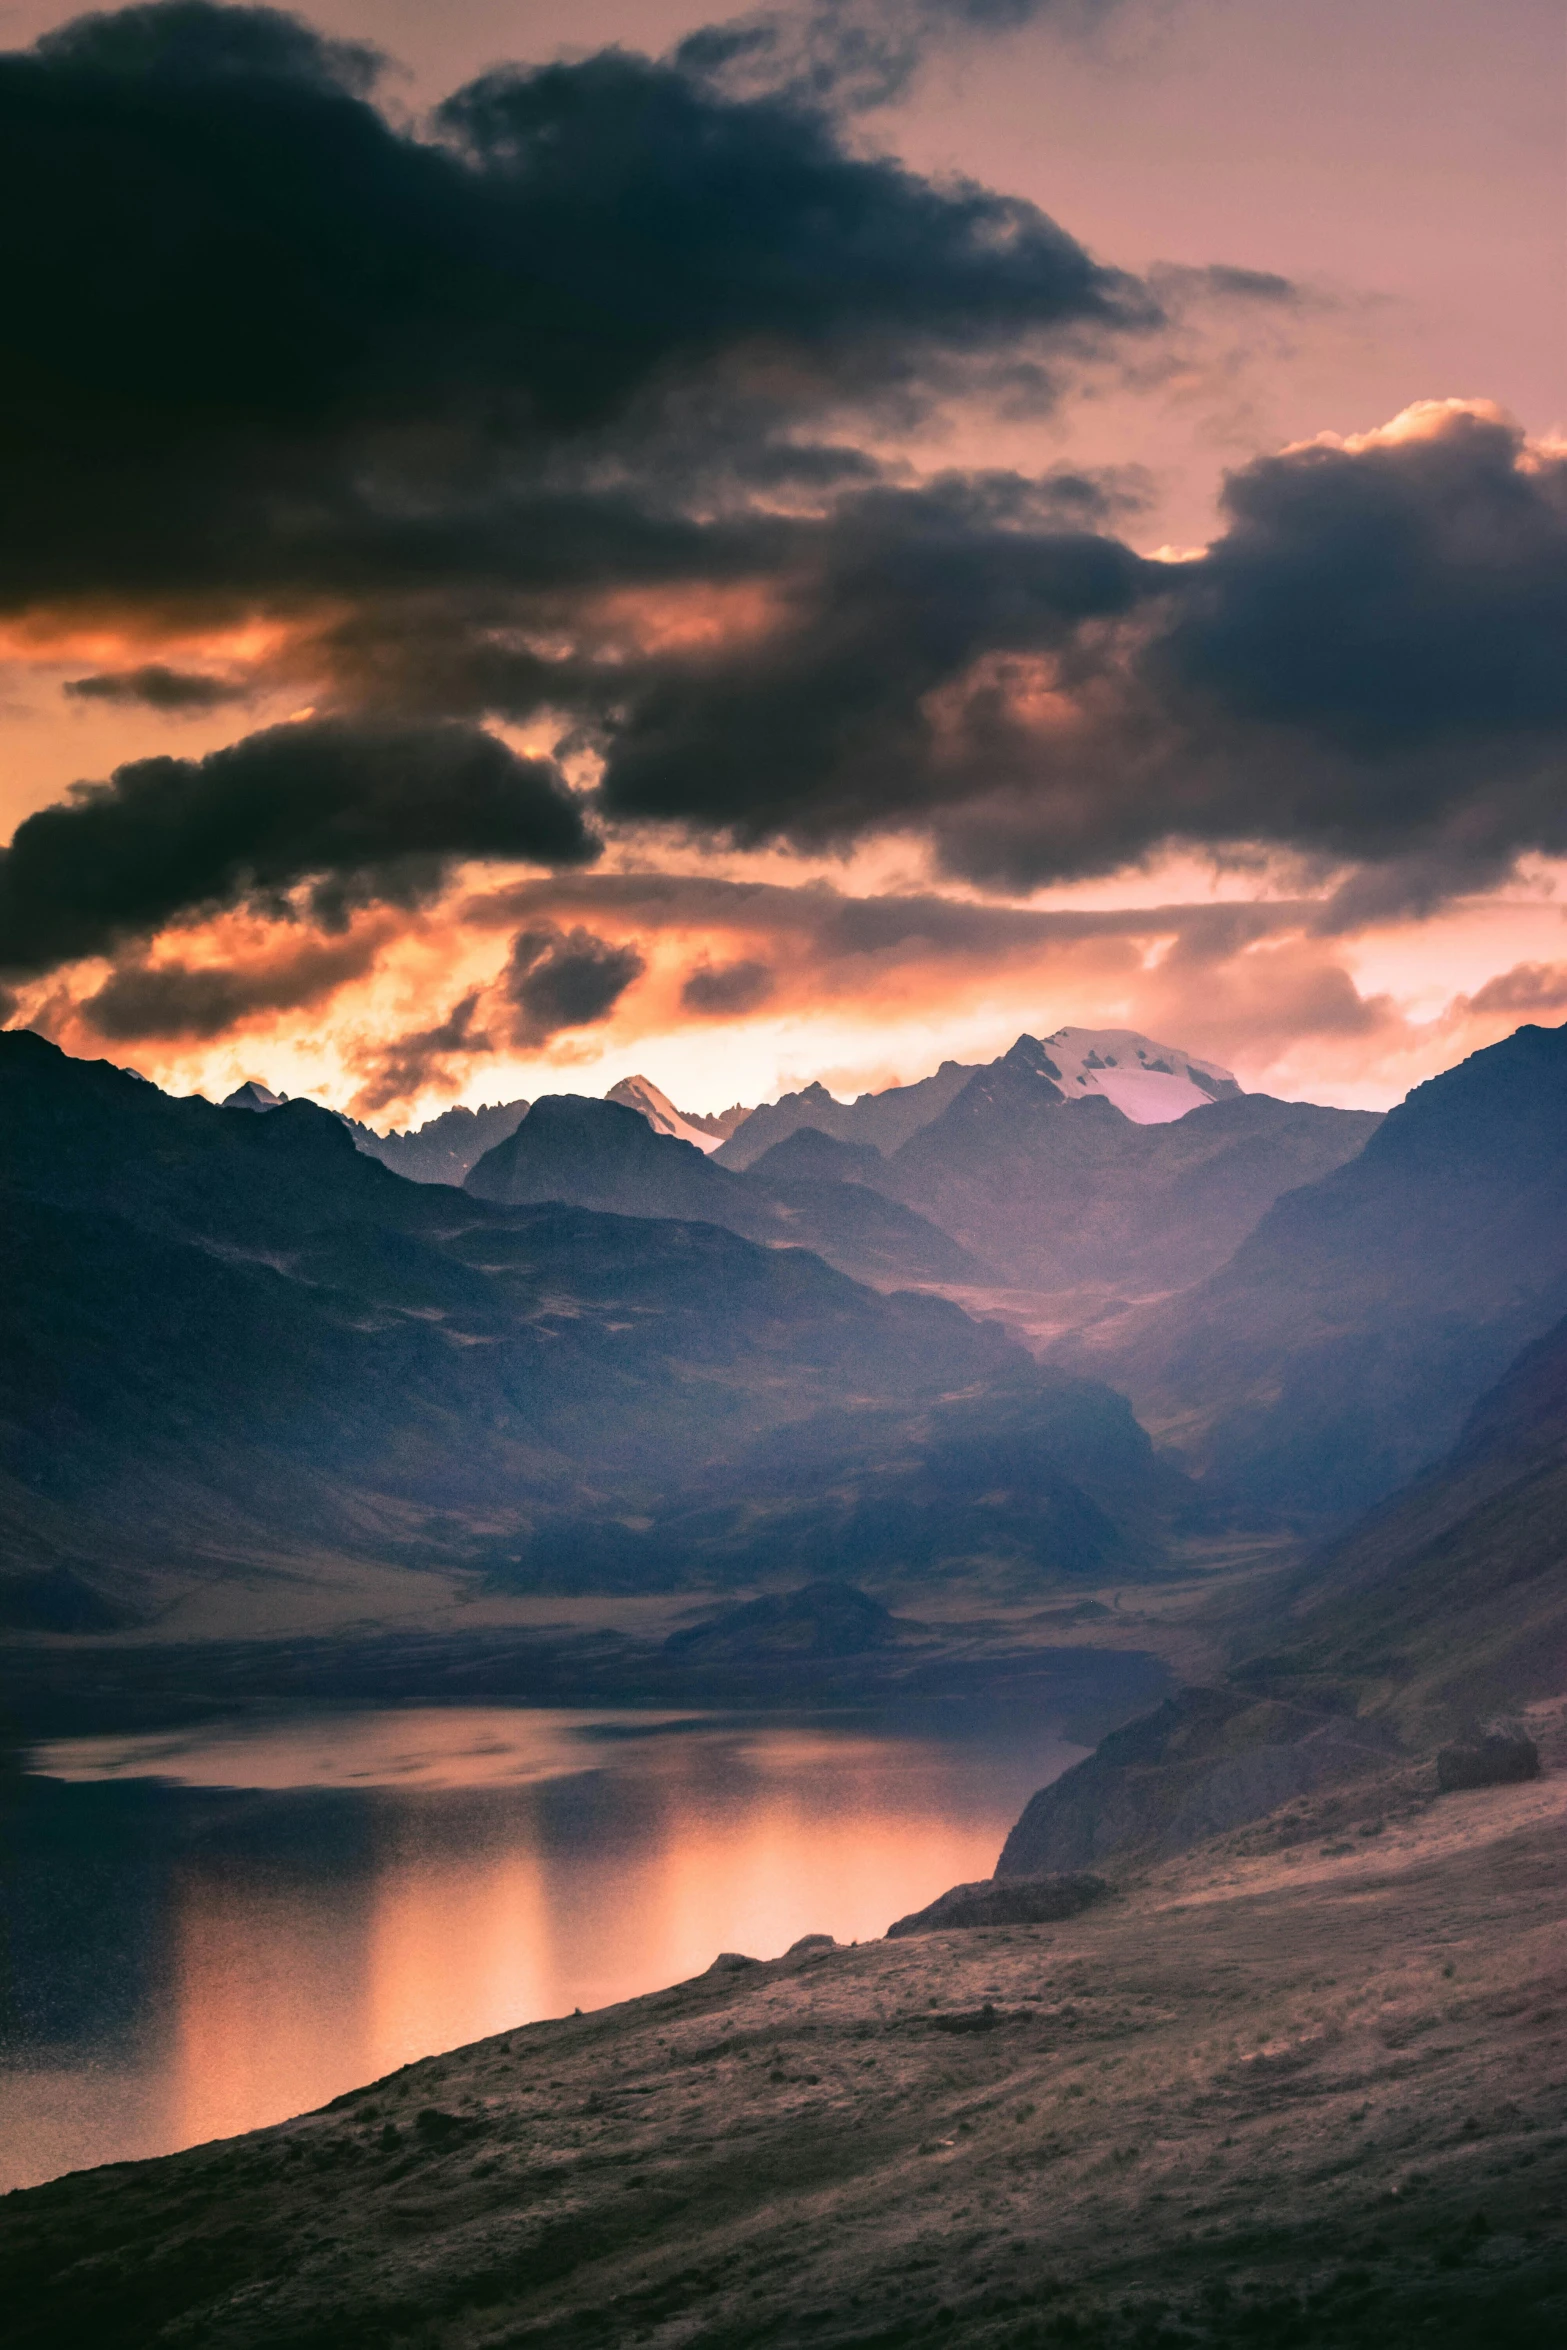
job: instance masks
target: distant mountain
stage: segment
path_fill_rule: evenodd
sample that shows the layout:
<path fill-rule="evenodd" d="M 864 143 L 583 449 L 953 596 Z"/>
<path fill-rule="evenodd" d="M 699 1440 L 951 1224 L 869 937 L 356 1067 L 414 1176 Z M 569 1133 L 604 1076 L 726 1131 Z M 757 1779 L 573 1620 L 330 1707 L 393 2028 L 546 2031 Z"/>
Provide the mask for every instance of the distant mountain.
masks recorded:
<path fill-rule="evenodd" d="M 472 1110 L 458 1105 L 414 1129 L 383 1134 L 341 1112 L 334 1112 L 352 1136 L 356 1148 L 409 1180 L 428 1184 L 461 1185 L 469 1170 L 485 1152 L 512 1133 L 530 1106 L 525 1099 Z M 289 1099 L 252 1078 L 233 1091 L 219 1105 L 222 1109 L 264 1112 L 280 1109 Z"/>
<path fill-rule="evenodd" d="M 281 1107 L 288 1097 L 275 1093 L 258 1080 L 250 1079 L 245 1081 L 224 1098 L 220 1106 L 226 1110 L 242 1110 L 254 1112 L 265 1112 Z M 124 1074 L 139 1076 L 139 1072 L 125 1070 Z"/>
<path fill-rule="evenodd" d="M 1368 1506 L 1443 1453 L 1456 1439 L 1467 1413 L 1517 1351 L 1567 1311 L 1567 1029 L 1526 1028 L 1413 1091 L 1345 1166 L 1278 1199 L 1227 1264 L 1195 1291 L 1154 1310 L 1101 1349 L 1076 1348 L 1072 1359 L 1125 1387 L 1145 1420 L 1186 1460 L 1249 1505 L 1341 1514 Z M 1250 1100 L 1192 1114 L 1171 1135 L 1248 1108 Z"/>
<path fill-rule="evenodd" d="M 1221 1265 L 1281 1193 L 1321 1176 L 1358 1152 L 1379 1124 L 1375 1114 L 1288 1103 L 1233 1090 L 1171 1120 L 1135 1122 L 1097 1082 L 1075 1090 L 1074 1059 L 1026 1035 L 995 1063 L 973 1073 L 945 1109 L 894 1152 L 876 1181 L 1019 1286 L 1060 1289 L 1087 1282 L 1115 1285 L 1129 1295 L 1190 1285 Z M 1162 1086 L 1189 1081 L 1142 1069 L 1128 1084 Z"/>
<path fill-rule="evenodd" d="M 882 1155 L 872 1145 L 843 1142 L 807 1125 L 794 1130 L 753 1162 L 750 1171 L 758 1179 L 781 1182 L 830 1181 L 873 1185 L 885 1170 Z"/>
<path fill-rule="evenodd" d="M 528 1112 L 529 1102 L 522 1100 L 483 1106 L 476 1110 L 456 1105 L 417 1128 L 381 1134 L 355 1120 L 344 1118 L 357 1148 L 411 1181 L 460 1186 L 473 1166 L 490 1149 L 510 1136 Z"/>
<path fill-rule="evenodd" d="M 503 1581 L 698 1579 L 710 1570 L 684 1546 L 700 1512 L 716 1509 L 705 1552 L 721 1580 L 800 1547 L 789 1517 L 849 1525 L 829 1472 L 846 1445 L 913 1546 L 938 1491 L 946 1517 L 919 1557 L 985 1555 L 1005 1494 L 986 1446 L 1013 1444 L 1017 1478 L 1048 1450 L 1058 1525 L 1089 1529 L 1101 1557 L 1142 1542 L 1148 1499 L 1119 1466 L 1135 1428 L 1118 1399 L 1038 1371 L 1022 1350 L 939 1299 L 876 1295 L 802 1249 L 760 1248 L 709 1223 L 646 1221 L 558 1206 L 500 1207 L 470 1194 L 403 1182 L 354 1148 L 339 1119 L 303 1101 L 242 1117 L 67 1057 L 34 1035 L 0 1034 L 0 1560 L 32 1621 L 66 1628 L 165 1604 L 186 1579 L 334 1556 L 473 1569 Z M 716 1176 L 697 1151 L 654 1135 L 638 1114 L 601 1102 L 584 1106 Z M 1059 1563 L 1039 1541 L 1021 1562 L 1036 1580 Z M 789 1422 L 799 1430 L 780 1456 L 757 1448 Z M 741 1504 L 748 1484 L 759 1532 L 749 1549 Z M 1137 1524 L 1115 1515 L 1122 1487 Z"/>
<path fill-rule="evenodd" d="M 839 1103 L 819 1082 L 753 1110 L 718 1155 L 722 1165 L 742 1170 L 799 1128 L 812 1128 L 842 1141 L 867 1145 L 888 1156 L 914 1132 L 941 1112 L 972 1075 L 971 1067 L 946 1060 L 933 1076 L 910 1085 L 862 1095 L 849 1103 Z"/>
<path fill-rule="evenodd" d="M 638 1112 L 656 1132 L 689 1143 L 707 1153 L 717 1150 L 727 1136 L 719 1120 L 695 1119 L 677 1110 L 665 1095 L 645 1077 L 638 1075 L 620 1081 L 608 1090 L 605 1099 Z"/>
<path fill-rule="evenodd" d="M 1176 1119 L 1207 1102 L 1238 1096 L 1241 1090 L 1233 1076 L 1221 1067 L 1128 1030 L 1063 1028 L 1045 1040 L 1049 1072 L 1068 1100 L 1101 1095 L 1135 1123 L 1157 1123 Z M 798 1129 L 813 1129 L 840 1141 L 871 1147 L 888 1158 L 941 1114 L 981 1069 L 947 1060 L 931 1078 L 840 1103 L 818 1082 L 750 1112 L 743 1130 L 721 1151 L 721 1164 L 743 1170 Z"/>
<path fill-rule="evenodd" d="M 987 1279 L 987 1269 L 947 1236 L 906 1207 L 856 1183 L 816 1179 L 765 1180 L 720 1166 L 694 1145 L 657 1130 L 641 1111 L 616 1102 L 566 1095 L 542 1098 L 509 1139 L 484 1156 L 466 1180 L 472 1195 L 513 1205 L 552 1200 L 623 1215 L 715 1223 L 765 1245 L 808 1247 L 853 1276 L 892 1286 L 917 1281 L 967 1283 Z"/>

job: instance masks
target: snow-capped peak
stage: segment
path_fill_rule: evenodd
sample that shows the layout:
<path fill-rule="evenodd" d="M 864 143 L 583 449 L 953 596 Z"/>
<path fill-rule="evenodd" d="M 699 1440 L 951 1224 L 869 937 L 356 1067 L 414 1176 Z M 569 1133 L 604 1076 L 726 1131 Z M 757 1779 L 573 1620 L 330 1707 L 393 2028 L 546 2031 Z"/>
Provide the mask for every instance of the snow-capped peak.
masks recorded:
<path fill-rule="evenodd" d="M 1132 1031 L 1067 1027 L 1043 1039 L 1045 1053 L 1067 1099 L 1083 1098 L 1092 1093 L 1103 1094 L 1129 1119 L 1137 1123 L 1166 1123 L 1217 1099 L 1239 1095 L 1242 1090 L 1231 1072 L 1175 1047 L 1161 1044 Z"/>
<path fill-rule="evenodd" d="M 620 1081 L 608 1090 L 605 1099 L 638 1111 L 655 1131 L 692 1144 L 707 1154 L 715 1151 L 723 1142 L 724 1134 L 705 1132 L 682 1115 L 659 1089 L 643 1076 L 635 1075 Z"/>

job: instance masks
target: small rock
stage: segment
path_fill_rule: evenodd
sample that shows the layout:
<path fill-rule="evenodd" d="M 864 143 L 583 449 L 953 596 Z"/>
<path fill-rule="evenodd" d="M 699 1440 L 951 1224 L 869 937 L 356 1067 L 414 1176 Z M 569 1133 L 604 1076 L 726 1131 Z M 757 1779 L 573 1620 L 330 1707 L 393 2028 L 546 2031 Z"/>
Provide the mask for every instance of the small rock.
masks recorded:
<path fill-rule="evenodd" d="M 1487 1729 L 1475 1737 L 1444 1746 L 1437 1755 L 1438 1789 L 1445 1792 L 1529 1781 L 1541 1775 L 1537 1745 L 1522 1731 L 1498 1726 Z"/>
<path fill-rule="evenodd" d="M 839 1947 L 834 1937 L 827 1933 L 808 1933 L 791 1944 L 784 1955 L 791 1956 L 833 1950 Z"/>
<path fill-rule="evenodd" d="M 733 1973 L 759 1965 L 760 1961 L 750 1956 L 734 1952 L 723 1952 L 717 1956 L 706 1971 L 709 1975 Z"/>

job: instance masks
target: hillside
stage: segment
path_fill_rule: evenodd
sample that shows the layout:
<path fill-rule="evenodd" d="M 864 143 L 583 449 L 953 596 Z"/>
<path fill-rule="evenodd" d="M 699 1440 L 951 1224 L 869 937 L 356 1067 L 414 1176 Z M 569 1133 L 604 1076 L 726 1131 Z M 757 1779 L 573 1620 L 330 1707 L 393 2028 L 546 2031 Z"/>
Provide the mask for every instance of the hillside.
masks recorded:
<path fill-rule="evenodd" d="M 1252 1669 L 1342 1675 L 1366 1683 L 1381 1708 L 1408 1722 L 1457 1726 L 1491 1712 L 1506 1713 L 1567 1686 L 1567 1321 L 1527 1348 L 1472 1412 L 1455 1447 L 1442 1461 L 1367 1515 L 1348 1534 L 1314 1558 L 1294 1592 L 1289 1619 L 1277 1628 L 1281 1652 Z"/>
<path fill-rule="evenodd" d="M 1567 1029 L 1526 1028 L 1413 1091 L 1348 1164 L 1279 1198 L 1226 1264 L 1193 1293 L 1159 1307 L 1097 1348 L 1074 1343 L 1067 1359 L 1123 1388 L 1158 1437 L 1247 1508 L 1341 1515 L 1369 1506 L 1449 1448 L 1473 1405 L 1519 1350 L 1567 1311 Z M 1242 1105 L 1219 1105 L 1195 1118 L 1224 1117 Z"/>
<path fill-rule="evenodd" d="M 819 1936 L 783 1956 L 730 1954 L 690 1981 L 596 2013 L 542 2021 L 413 2064 L 298 2120 L 165 2158 L 79 2173 L 0 2201 L 0 2278 L 14 2350 L 141 2350 L 182 2341 L 210 2350 L 480 2349 L 609 2350 L 639 2338 L 734 2350 L 934 2350 L 1256 2350 L 1520 2350 L 1559 2339 L 1567 2297 L 1564 1973 L 1559 1898 L 1563 1779 L 1413 1806 L 1380 1836 L 1320 1851 L 1321 1814 L 1286 1860 L 1226 1846 L 1116 1883 L 1112 1898 L 1065 1922 L 919 1934 L 844 1949 Z"/>

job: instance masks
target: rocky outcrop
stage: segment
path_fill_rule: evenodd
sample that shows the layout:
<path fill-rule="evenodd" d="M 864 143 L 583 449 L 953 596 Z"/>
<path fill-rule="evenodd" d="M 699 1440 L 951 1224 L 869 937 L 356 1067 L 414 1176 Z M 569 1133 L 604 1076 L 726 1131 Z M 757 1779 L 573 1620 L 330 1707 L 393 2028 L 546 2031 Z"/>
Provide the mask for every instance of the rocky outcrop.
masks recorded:
<path fill-rule="evenodd" d="M 1094 1754 L 1033 1796 L 1007 1840 L 997 1864 L 997 1879 L 1017 1879 L 1092 1867 L 1113 1854 L 1137 1851 L 1158 1857 L 1184 1851 L 1207 1836 L 1232 1830 L 1325 1785 L 1366 1775 L 1387 1759 L 1393 1742 L 1377 1725 L 1234 1688 L 1189 1688 L 1103 1741 Z"/>
<path fill-rule="evenodd" d="M 1112 1889 L 1103 1879 L 1090 1874 L 1054 1875 L 1011 1881 L 984 1880 L 955 1886 L 926 1908 L 899 1919 L 887 1929 L 887 1939 L 958 1929 L 1055 1922 L 1071 1918 L 1109 1897 Z"/>

